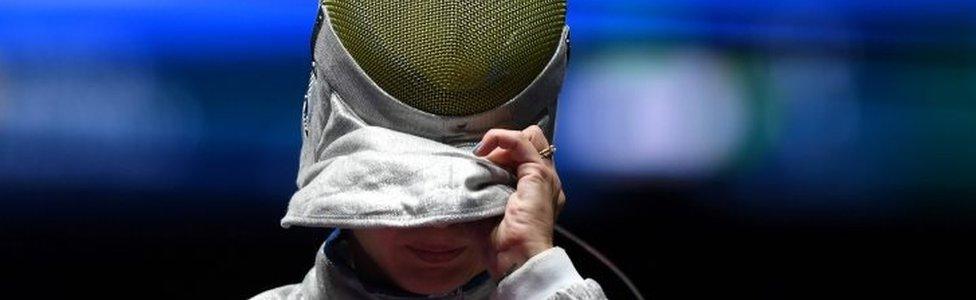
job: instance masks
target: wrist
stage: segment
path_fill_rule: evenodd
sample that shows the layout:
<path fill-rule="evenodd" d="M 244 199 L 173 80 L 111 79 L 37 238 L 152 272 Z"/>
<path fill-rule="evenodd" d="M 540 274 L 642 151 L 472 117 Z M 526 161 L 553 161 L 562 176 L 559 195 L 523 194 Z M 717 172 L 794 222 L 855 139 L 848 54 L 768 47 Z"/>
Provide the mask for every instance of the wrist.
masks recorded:
<path fill-rule="evenodd" d="M 517 270 L 533 257 L 554 247 L 552 243 L 541 242 L 539 243 L 527 243 L 513 249 L 502 255 L 506 258 L 502 261 L 507 261 L 507 265 L 501 266 L 500 274 L 494 279 L 498 282 Z"/>
<path fill-rule="evenodd" d="M 576 270 L 565 251 L 556 246 L 533 257 L 520 268 L 498 283 L 493 299 L 542 299 L 549 298 L 560 290 L 564 290 L 578 284 L 584 280 Z"/>
<path fill-rule="evenodd" d="M 532 243 L 526 243 L 522 248 L 520 252 L 519 258 L 525 258 L 519 262 L 523 263 L 532 257 L 540 253 L 553 248 L 553 244 L 551 241 Z"/>

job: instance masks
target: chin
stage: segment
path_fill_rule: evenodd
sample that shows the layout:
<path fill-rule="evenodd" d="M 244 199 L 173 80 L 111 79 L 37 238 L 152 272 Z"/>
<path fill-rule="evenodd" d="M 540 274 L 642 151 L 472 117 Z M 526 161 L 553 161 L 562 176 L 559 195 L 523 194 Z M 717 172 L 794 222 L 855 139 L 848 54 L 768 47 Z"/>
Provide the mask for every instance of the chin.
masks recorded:
<path fill-rule="evenodd" d="M 449 293 L 466 283 L 473 277 L 460 270 L 445 270 L 440 272 L 436 271 L 419 272 L 420 276 L 415 275 L 404 278 L 398 284 L 404 289 L 413 293 L 428 295 Z"/>

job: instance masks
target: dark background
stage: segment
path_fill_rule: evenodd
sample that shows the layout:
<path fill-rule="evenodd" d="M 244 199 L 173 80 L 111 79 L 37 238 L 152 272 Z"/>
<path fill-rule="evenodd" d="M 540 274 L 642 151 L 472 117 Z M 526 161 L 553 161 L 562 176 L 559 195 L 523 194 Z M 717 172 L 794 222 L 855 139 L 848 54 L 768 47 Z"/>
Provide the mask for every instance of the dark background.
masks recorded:
<path fill-rule="evenodd" d="M 573 52 L 558 114 L 556 161 L 570 202 L 560 222 L 616 262 L 650 299 L 883 297 L 972 298 L 974 278 L 972 241 L 976 221 L 976 6 L 967 1 L 572 1 L 569 10 Z M 0 289 L 6 297 L 245 298 L 272 287 L 301 281 L 327 231 L 278 227 L 293 191 L 300 143 L 300 109 L 309 71 L 308 40 L 316 9 L 315 1 L 9 1 L 0 2 Z M 598 280 L 612 299 L 628 299 L 628 291 L 609 271 L 575 245 L 560 240 L 584 276 Z"/>

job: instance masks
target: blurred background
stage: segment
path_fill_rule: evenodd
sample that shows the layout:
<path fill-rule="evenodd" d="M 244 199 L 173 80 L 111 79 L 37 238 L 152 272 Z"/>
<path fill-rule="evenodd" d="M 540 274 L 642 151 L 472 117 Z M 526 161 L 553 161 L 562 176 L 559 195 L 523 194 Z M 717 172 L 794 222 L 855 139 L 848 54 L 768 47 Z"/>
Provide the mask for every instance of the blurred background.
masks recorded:
<path fill-rule="evenodd" d="M 569 8 L 572 54 L 558 113 L 556 161 L 570 202 L 560 222 L 615 261 L 650 299 L 745 297 L 765 299 L 896 295 L 973 296 L 973 240 L 976 225 L 976 4 L 971 1 L 867 1 L 570 0 Z M 326 231 L 278 226 L 295 185 L 300 139 L 300 111 L 309 71 L 309 39 L 317 7 L 313 0 L 238 1 L 1 0 L 0 5 L 0 289 L 8 295 L 24 292 L 43 298 L 92 294 L 109 297 L 245 298 L 272 287 L 301 281 Z M 560 239 L 584 276 L 598 279 L 612 300 L 631 296 L 611 273 L 579 248 Z"/>

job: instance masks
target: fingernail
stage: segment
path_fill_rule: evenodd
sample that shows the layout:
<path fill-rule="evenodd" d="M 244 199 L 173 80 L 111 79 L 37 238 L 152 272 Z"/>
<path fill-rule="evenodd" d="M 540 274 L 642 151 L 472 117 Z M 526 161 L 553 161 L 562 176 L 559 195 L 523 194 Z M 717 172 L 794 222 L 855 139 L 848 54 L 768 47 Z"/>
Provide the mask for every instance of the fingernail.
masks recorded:
<path fill-rule="evenodd" d="M 477 155 L 478 154 L 482 144 L 482 142 L 478 142 L 474 147 L 472 151 L 472 153 Z"/>

